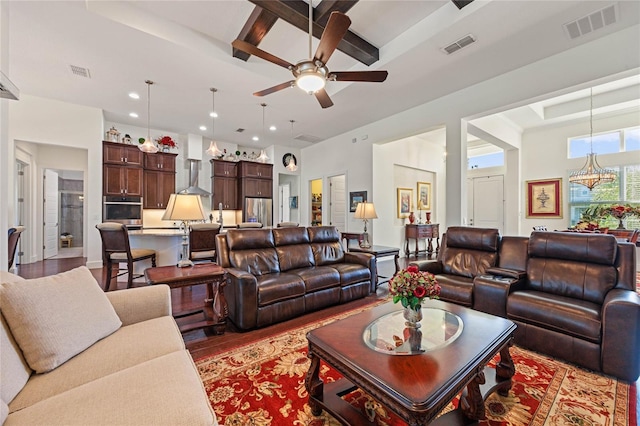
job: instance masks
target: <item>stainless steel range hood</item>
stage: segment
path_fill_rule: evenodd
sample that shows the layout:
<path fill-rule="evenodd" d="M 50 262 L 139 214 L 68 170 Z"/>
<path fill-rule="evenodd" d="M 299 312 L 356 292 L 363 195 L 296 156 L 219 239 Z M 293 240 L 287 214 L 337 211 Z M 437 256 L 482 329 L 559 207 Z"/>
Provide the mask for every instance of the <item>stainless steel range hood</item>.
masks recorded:
<path fill-rule="evenodd" d="M 189 162 L 189 186 L 178 193 L 208 196 L 212 194 L 198 186 L 199 176 L 199 170 L 202 157 L 203 148 L 202 137 L 198 135 L 189 134 L 188 137 L 186 154 Z"/>

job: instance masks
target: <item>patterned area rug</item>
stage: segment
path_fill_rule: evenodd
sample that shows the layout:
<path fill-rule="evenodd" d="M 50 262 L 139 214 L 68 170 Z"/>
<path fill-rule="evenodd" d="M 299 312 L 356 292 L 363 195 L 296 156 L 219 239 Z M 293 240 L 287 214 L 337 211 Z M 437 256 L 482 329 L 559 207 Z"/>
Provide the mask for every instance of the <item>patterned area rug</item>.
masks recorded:
<path fill-rule="evenodd" d="M 304 381 L 309 365 L 305 335 L 309 330 L 370 308 L 368 307 L 330 318 L 322 322 L 291 330 L 233 350 L 195 361 L 212 405 L 221 425 L 288 425 L 332 426 L 340 424 L 324 411 L 317 417 L 312 415 L 308 405 Z M 506 398 L 495 394 L 486 401 L 487 419 L 479 425 L 542 426 L 575 425 L 588 426 L 637 426 L 636 400 L 636 384 L 628 385 L 607 377 L 514 346 L 511 351 L 516 368 L 513 387 Z M 362 392 L 356 391 L 345 397 L 351 404 L 364 411 L 375 412 L 375 423 L 382 426 L 405 424 L 392 413 Z M 321 379 L 326 382 L 337 380 L 341 375 L 324 363 L 321 368 Z M 455 399 L 443 412 L 453 409 L 458 404 Z"/>

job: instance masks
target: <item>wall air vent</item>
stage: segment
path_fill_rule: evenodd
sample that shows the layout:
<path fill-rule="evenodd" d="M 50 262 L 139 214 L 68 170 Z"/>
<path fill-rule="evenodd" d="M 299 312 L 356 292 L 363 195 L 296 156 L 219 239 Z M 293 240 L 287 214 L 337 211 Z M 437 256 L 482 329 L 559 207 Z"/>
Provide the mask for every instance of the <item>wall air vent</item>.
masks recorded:
<path fill-rule="evenodd" d="M 245 131 L 245 129 L 243 128 L 239 128 L 235 130 L 237 131 L 235 132 L 241 133 Z"/>
<path fill-rule="evenodd" d="M 4 73 L 0 72 L 0 98 L 16 100 L 19 100 L 19 90 L 9 79 Z"/>
<path fill-rule="evenodd" d="M 71 70 L 74 75 L 86 78 L 91 78 L 90 71 L 86 68 L 73 65 L 70 65 Z"/>
<path fill-rule="evenodd" d="M 440 49 L 449 55 L 471 44 L 477 40 L 472 34 L 469 34 L 456 41 Z"/>
<path fill-rule="evenodd" d="M 293 138 L 296 140 L 303 141 L 303 142 L 316 143 L 322 141 L 323 139 L 319 137 L 311 135 L 305 134 L 301 134 Z"/>
<path fill-rule="evenodd" d="M 617 4 L 614 4 L 573 21 L 567 23 L 563 25 L 565 31 L 568 37 L 572 40 L 582 36 L 601 29 L 617 22 L 618 11 Z"/>

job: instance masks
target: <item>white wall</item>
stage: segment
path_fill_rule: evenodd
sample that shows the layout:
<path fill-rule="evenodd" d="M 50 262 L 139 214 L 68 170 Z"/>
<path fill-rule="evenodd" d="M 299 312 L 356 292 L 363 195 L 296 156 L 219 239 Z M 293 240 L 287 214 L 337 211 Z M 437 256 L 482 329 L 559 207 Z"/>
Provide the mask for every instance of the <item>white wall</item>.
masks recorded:
<path fill-rule="evenodd" d="M 581 123 L 526 132 L 523 135 L 523 144 L 522 155 L 525 160 L 522 164 L 522 177 L 521 190 L 526 194 L 526 181 L 551 178 L 562 178 L 562 205 L 563 217 L 558 219 L 526 218 L 526 196 L 522 197 L 521 235 L 529 235 L 533 226 L 542 225 L 551 230 L 558 229 L 566 229 L 569 225 L 569 187 L 568 178 L 570 171 L 580 169 L 586 161 L 585 157 L 567 159 L 568 148 L 567 143 L 568 138 L 589 134 L 589 121 Z M 636 112 L 608 118 L 593 120 L 594 134 L 629 127 L 640 126 L 640 115 Z M 597 160 L 602 167 L 636 164 L 640 164 L 640 153 L 636 151 L 631 153 L 625 153 L 598 155 Z"/>
<path fill-rule="evenodd" d="M 13 185 L 13 171 L 15 168 L 12 152 L 9 148 L 8 133 L 8 115 L 9 103 L 14 101 L 4 99 L 0 99 L 0 199 L 6 201 L 2 203 L 6 206 L 0 212 L 0 229 L 7 230 L 13 223 L 9 221 L 14 207 L 14 203 L 10 201 L 9 185 Z M 9 75 L 9 10 L 10 2 L 0 1 L 0 69 L 5 75 Z M 8 259 L 7 238 L 0 238 L 0 259 Z M 7 271 L 8 265 L 5 261 L 0 262 L 0 270 Z"/>
<path fill-rule="evenodd" d="M 8 142 L 11 161 L 9 176 L 13 176 L 16 140 L 51 146 L 39 148 L 44 150 L 37 156 L 43 164 L 38 163 L 36 169 L 40 170 L 48 164 L 55 168 L 68 168 L 64 154 L 68 152 L 64 148 L 86 151 L 87 163 L 79 170 L 85 170 L 85 212 L 87 218 L 85 227 L 87 267 L 100 267 L 102 263 L 101 242 L 95 225 L 101 221 L 102 199 L 102 159 L 103 119 L 101 110 L 23 94 L 19 102 L 10 103 L 9 120 L 10 124 Z M 13 178 L 8 186 L 9 213 L 2 211 L 2 215 L 8 214 L 11 220 L 13 218 L 14 202 Z M 36 227 L 35 222 L 30 228 Z M 71 160 L 75 166 L 76 160 Z"/>

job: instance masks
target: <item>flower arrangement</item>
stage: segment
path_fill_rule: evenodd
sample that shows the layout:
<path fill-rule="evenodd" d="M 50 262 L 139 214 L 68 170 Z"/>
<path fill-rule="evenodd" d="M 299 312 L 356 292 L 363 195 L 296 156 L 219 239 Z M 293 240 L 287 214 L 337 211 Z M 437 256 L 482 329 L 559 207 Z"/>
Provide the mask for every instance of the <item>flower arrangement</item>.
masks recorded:
<path fill-rule="evenodd" d="M 177 147 L 177 145 L 173 139 L 169 136 L 161 136 L 160 138 L 156 139 L 156 142 L 160 145 L 175 148 L 173 147 Z"/>
<path fill-rule="evenodd" d="M 640 207 L 633 207 L 629 204 L 623 205 L 612 205 L 601 210 L 601 214 L 604 216 L 612 216 L 618 219 L 623 219 L 628 216 L 635 215 L 640 215 Z"/>
<path fill-rule="evenodd" d="M 418 267 L 413 264 L 397 273 L 389 282 L 389 292 L 393 297 L 393 303 L 401 302 L 402 306 L 414 310 L 419 310 L 423 298 L 437 299 L 440 293 L 441 288 L 433 274 L 426 272 L 419 271 Z"/>

